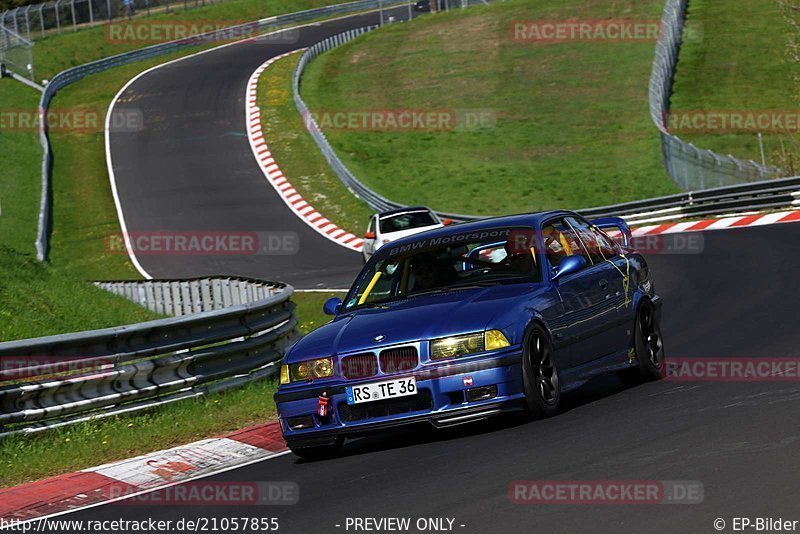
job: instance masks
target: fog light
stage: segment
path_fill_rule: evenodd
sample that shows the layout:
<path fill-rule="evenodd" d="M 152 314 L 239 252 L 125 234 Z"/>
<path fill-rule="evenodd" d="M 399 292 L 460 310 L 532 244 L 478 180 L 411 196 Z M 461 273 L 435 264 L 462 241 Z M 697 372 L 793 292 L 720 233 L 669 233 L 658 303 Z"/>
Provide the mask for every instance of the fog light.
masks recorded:
<path fill-rule="evenodd" d="M 496 385 L 489 386 L 481 387 L 469 389 L 466 392 L 467 402 L 473 402 L 491 399 L 496 397 L 498 391 Z"/>
<path fill-rule="evenodd" d="M 295 430 L 299 430 L 303 429 L 312 428 L 315 426 L 313 416 L 308 415 L 306 416 L 302 416 L 287 418 L 287 423 L 290 429 Z"/>

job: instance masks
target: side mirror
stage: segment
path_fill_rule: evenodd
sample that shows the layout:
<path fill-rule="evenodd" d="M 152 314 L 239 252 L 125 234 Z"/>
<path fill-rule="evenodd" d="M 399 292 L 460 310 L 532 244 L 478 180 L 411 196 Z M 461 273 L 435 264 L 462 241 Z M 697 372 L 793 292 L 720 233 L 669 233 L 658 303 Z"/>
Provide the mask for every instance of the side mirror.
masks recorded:
<path fill-rule="evenodd" d="M 364 234 L 364 238 L 367 239 L 375 239 L 376 235 L 374 232 L 367 232 Z"/>
<path fill-rule="evenodd" d="M 334 316 L 338 314 L 341 309 L 342 304 L 342 300 L 337 297 L 332 297 L 325 301 L 323 308 L 323 312 L 327 315 Z"/>
<path fill-rule="evenodd" d="M 452 224 L 453 223 L 452 219 L 448 218 L 444 218 L 442 222 L 444 226 L 448 226 Z"/>
<path fill-rule="evenodd" d="M 561 278 L 578 272 L 586 266 L 586 261 L 583 256 L 575 255 L 571 255 L 562 259 L 559 263 L 559 265 L 551 279 L 553 282 L 557 282 Z"/>

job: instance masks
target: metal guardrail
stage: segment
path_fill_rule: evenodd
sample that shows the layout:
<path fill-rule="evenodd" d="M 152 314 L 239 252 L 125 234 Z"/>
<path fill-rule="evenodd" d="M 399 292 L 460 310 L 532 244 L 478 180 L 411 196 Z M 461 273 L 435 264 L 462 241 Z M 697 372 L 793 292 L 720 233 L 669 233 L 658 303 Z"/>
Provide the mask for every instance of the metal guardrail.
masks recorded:
<path fill-rule="evenodd" d="M 372 209 L 379 212 L 402 207 L 406 205 L 390 200 L 374 191 L 357 179 L 338 156 L 302 98 L 300 90 L 303 75 L 310 61 L 323 53 L 345 44 L 362 35 L 378 28 L 378 26 L 369 26 L 348 31 L 328 38 L 308 48 L 302 55 L 297 64 L 293 77 L 293 88 L 295 105 L 303 120 L 305 126 L 334 172 L 348 189 L 355 195 L 360 198 Z M 449 218 L 458 222 L 477 220 L 484 217 L 470 215 L 458 214 L 436 211 L 441 218 Z"/>
<path fill-rule="evenodd" d="M 662 17 L 660 37 L 657 42 L 649 87 L 649 99 L 650 113 L 653 121 L 660 133 L 664 161 L 667 171 L 677 185 L 685 190 L 695 190 L 732 185 L 785 176 L 784 172 L 777 167 L 762 165 L 751 160 L 745 161 L 740 160 L 731 155 L 723 156 L 712 151 L 699 148 L 669 133 L 667 126 L 670 109 L 670 101 L 678 57 L 684 34 L 685 18 L 688 0 L 667 0 Z"/>
<path fill-rule="evenodd" d="M 620 216 L 632 225 L 656 222 L 758 212 L 767 210 L 794 209 L 800 208 L 800 177 L 789 177 L 690 192 L 609 206 L 579 210 L 584 216 L 592 218 L 610 216 Z"/>
<path fill-rule="evenodd" d="M 188 315 L 217 310 L 232 306 L 257 302 L 265 299 L 283 290 L 281 286 L 276 286 L 274 283 L 227 277 L 229 278 L 206 278 L 175 280 L 122 281 L 116 282 L 111 281 L 95 282 L 98 287 L 134 302 L 158 314 L 176 316 Z"/>
<path fill-rule="evenodd" d="M 339 15 L 377 8 L 408 4 L 408 0 L 358 0 L 356 1 L 266 18 L 251 23 L 241 24 L 195 36 L 151 46 L 106 58 L 68 69 L 57 74 L 47 85 L 42 95 L 39 107 L 40 119 L 46 116 L 51 101 L 57 91 L 90 75 L 138 61 L 176 52 L 188 48 L 223 40 L 230 41 L 231 36 L 259 33 L 296 23 L 304 22 L 332 15 Z M 42 190 L 36 248 L 38 261 L 45 261 L 48 253 L 51 207 L 50 182 L 52 171 L 52 156 L 45 119 L 40 121 L 40 141 L 43 148 L 42 175 Z"/>
<path fill-rule="evenodd" d="M 771 209 L 790 208 L 800 205 L 800 178 L 772 179 L 754 182 L 759 174 L 746 174 L 747 165 L 730 157 L 726 159 L 707 151 L 700 151 L 711 157 L 718 173 L 733 172 L 733 167 L 745 173 L 738 175 L 750 183 L 725 186 L 726 180 L 722 179 L 723 187 L 712 188 L 714 175 L 706 171 L 708 162 L 702 159 L 692 168 L 698 172 L 698 190 L 680 194 L 608 206 L 577 210 L 588 217 L 621 216 L 630 224 L 634 224 Z M 377 28 L 373 26 L 350 31 L 327 39 L 307 49 L 298 62 L 293 79 L 294 101 L 308 131 L 333 170 L 348 189 L 378 212 L 405 206 L 378 194 L 356 178 L 337 155 L 302 98 L 300 92 L 303 73 L 312 59 Z M 674 11 L 683 0 L 668 0 L 664 21 L 680 21 L 680 29 L 665 22 L 664 36 L 659 42 L 651 87 L 651 110 L 654 120 L 662 117 L 661 104 L 668 105 L 671 83 L 664 85 L 659 82 L 654 90 L 653 80 L 674 69 L 682 28 L 682 11 Z M 665 142 L 664 156 L 671 173 L 679 168 L 670 147 L 686 145 L 679 152 L 700 150 L 663 131 Z M 438 212 L 439 217 L 448 217 L 459 223 L 484 218 L 479 216 Z M 683 176 L 687 176 L 691 166 L 680 167 Z M 683 184 L 690 185 L 696 181 L 686 179 Z M 655 69 L 663 60 L 664 70 Z"/>
<path fill-rule="evenodd" d="M 0 438 L 15 434 L 30 433 L 83 421 L 131 412 L 228 389 L 269 376 L 277 371 L 284 352 L 297 338 L 292 286 L 242 279 L 223 279 L 214 293 L 215 280 L 143 282 L 124 283 L 126 288 L 164 286 L 181 283 L 185 288 L 196 287 L 199 296 L 193 305 L 213 309 L 182 317 L 162 319 L 134 325 L 20 341 L 0 343 Z M 203 305 L 199 303 L 204 286 L 210 288 Z M 228 302 L 246 301 L 224 307 L 226 286 Z"/>

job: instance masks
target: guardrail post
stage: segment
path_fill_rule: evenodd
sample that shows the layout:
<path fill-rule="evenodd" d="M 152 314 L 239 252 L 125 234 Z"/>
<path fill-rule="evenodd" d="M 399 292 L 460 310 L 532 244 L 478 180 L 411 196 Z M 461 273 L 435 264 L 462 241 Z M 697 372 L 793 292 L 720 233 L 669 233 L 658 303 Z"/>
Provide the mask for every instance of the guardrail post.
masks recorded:
<path fill-rule="evenodd" d="M 30 26 L 29 12 L 32 7 L 32 5 L 28 5 L 24 11 L 25 22 L 26 28 L 26 35 L 29 41 L 30 39 L 31 41 Z"/>
<path fill-rule="evenodd" d="M 55 16 L 57 33 L 61 34 L 60 21 L 59 5 L 62 0 L 56 0 L 54 7 L 55 12 Z"/>
<path fill-rule="evenodd" d="M 75 6 L 74 4 L 75 0 L 71 0 L 70 3 L 71 9 L 71 13 L 73 25 L 73 31 L 77 31 L 77 24 L 75 10 Z"/>
<path fill-rule="evenodd" d="M 41 35 L 44 39 L 45 35 L 45 27 L 43 15 L 43 11 L 45 4 L 40 4 L 39 11 L 40 28 L 41 32 Z"/>

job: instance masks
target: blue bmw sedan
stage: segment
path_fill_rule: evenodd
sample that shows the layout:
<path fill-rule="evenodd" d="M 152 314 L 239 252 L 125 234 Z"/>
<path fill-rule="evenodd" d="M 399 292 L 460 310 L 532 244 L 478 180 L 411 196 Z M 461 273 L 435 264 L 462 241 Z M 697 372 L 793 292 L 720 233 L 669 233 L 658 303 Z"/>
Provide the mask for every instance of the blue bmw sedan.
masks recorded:
<path fill-rule="evenodd" d="M 483 419 L 507 410 L 521 409 L 541 418 L 558 413 L 563 395 L 597 375 L 614 372 L 627 382 L 660 379 L 664 366 L 664 349 L 659 325 L 661 304 L 645 259 L 631 248 L 631 231 L 622 219 L 610 218 L 590 222 L 572 211 L 549 212 L 502 217 L 437 229 L 402 239 L 380 249 L 364 267 L 343 301 L 337 298 L 325 302 L 325 310 L 334 320 L 301 339 L 288 351 L 281 366 L 280 385 L 275 397 L 284 437 L 290 449 L 301 457 L 314 458 L 335 454 L 346 438 L 399 425 L 423 422 L 442 427 Z"/>

